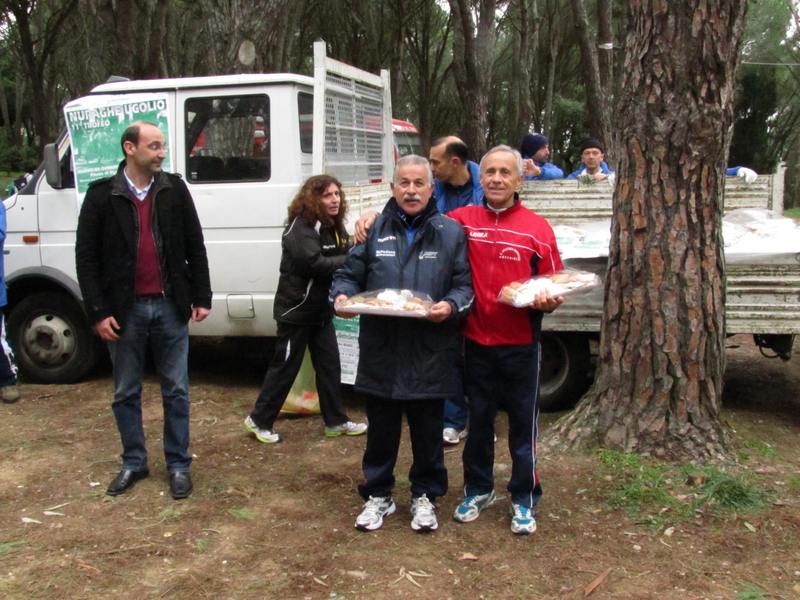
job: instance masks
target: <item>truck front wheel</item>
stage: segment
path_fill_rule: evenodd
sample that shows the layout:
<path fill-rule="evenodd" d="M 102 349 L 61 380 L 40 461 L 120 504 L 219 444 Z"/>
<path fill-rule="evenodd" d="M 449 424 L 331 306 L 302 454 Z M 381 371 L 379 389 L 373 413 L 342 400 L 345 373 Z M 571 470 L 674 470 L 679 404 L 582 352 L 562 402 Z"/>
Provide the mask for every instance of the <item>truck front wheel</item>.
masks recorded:
<path fill-rule="evenodd" d="M 43 383 L 71 383 L 85 376 L 97 364 L 99 344 L 83 312 L 76 302 L 64 294 L 38 293 L 25 298 L 14 307 L 9 317 L 8 324 L 11 345 L 16 354 L 19 369 L 26 378 Z"/>
<path fill-rule="evenodd" d="M 572 408 L 587 390 L 591 383 L 591 364 L 588 338 L 585 334 L 543 331 L 541 342 L 542 361 L 541 359 L 539 407 L 546 412 L 564 410 Z"/>

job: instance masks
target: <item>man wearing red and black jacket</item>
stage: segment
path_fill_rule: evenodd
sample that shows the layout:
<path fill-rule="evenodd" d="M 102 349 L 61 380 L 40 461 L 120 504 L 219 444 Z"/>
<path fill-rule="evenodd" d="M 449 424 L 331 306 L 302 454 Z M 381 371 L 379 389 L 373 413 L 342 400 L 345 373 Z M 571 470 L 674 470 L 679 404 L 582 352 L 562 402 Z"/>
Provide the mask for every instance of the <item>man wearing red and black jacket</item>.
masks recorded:
<path fill-rule="evenodd" d="M 469 432 L 463 455 L 465 485 L 463 500 L 454 513 L 454 521 L 465 522 L 475 520 L 483 509 L 495 501 L 493 473 L 494 451 L 494 423 L 499 403 L 503 400 L 509 416 L 509 445 L 512 461 L 512 474 L 507 488 L 511 495 L 512 533 L 520 535 L 533 533 L 536 527 L 534 508 L 541 496 L 541 488 L 536 471 L 536 457 L 541 323 L 544 312 L 553 312 L 564 300 L 543 291 L 530 307 L 518 308 L 496 301 L 503 286 L 534 276 L 548 275 L 563 268 L 553 232 L 547 221 L 522 205 L 516 192 L 523 180 L 522 155 L 508 146 L 497 146 L 482 158 L 480 170 L 486 205 L 460 208 L 447 214 L 465 227 L 475 295 L 474 307 L 462 331 L 465 341 L 466 394 L 470 402 Z"/>

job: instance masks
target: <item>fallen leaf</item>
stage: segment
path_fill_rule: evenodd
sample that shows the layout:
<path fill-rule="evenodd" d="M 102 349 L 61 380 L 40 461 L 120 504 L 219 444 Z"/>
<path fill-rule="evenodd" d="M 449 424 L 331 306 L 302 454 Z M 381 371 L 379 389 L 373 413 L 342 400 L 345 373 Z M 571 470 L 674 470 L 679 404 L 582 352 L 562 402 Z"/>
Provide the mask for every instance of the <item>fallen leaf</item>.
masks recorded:
<path fill-rule="evenodd" d="M 584 597 L 589 595 L 603 582 L 608 575 L 612 572 L 613 568 L 608 568 L 604 573 L 599 576 L 591 583 L 584 589 Z"/>
<path fill-rule="evenodd" d="M 89 565 L 82 564 L 78 564 L 79 567 L 92 570 L 99 572 L 101 571 L 97 568 Z"/>
<path fill-rule="evenodd" d="M 670 527 L 666 529 L 663 534 L 666 537 L 671 537 L 673 534 L 675 529 L 674 527 Z"/>
<path fill-rule="evenodd" d="M 321 579 L 317 577 L 313 577 L 314 581 L 326 587 L 328 587 L 330 586 Z"/>
<path fill-rule="evenodd" d="M 409 574 L 411 573 L 406 573 L 405 577 L 412 583 L 418 587 L 422 588 L 422 586 Z"/>
<path fill-rule="evenodd" d="M 462 556 L 457 560 L 469 560 L 474 561 L 479 559 L 476 556 L 471 553 L 466 552 L 462 554 Z"/>
<path fill-rule="evenodd" d="M 41 521 L 36 520 L 31 518 L 24 517 L 20 520 L 24 523 L 30 523 L 41 524 Z"/>
<path fill-rule="evenodd" d="M 53 511 L 57 509 L 65 506 L 71 503 L 72 502 L 68 502 L 44 509 L 46 511 Z"/>
<path fill-rule="evenodd" d="M 63 513 L 57 512 L 49 510 L 43 511 L 44 516 L 45 515 L 52 516 L 67 516 Z"/>
<path fill-rule="evenodd" d="M 366 572 L 362 571 L 347 571 L 347 574 L 353 577 L 355 577 L 361 579 L 365 579 L 369 576 Z"/>
<path fill-rule="evenodd" d="M 432 574 L 429 574 L 423 571 L 416 572 L 414 571 L 409 571 L 408 573 L 413 576 L 418 577 L 432 577 Z"/>
<path fill-rule="evenodd" d="M 749 523 L 745 521 L 746 522 L 743 522 L 745 527 L 752 532 L 756 532 L 757 531 L 756 527 Z"/>

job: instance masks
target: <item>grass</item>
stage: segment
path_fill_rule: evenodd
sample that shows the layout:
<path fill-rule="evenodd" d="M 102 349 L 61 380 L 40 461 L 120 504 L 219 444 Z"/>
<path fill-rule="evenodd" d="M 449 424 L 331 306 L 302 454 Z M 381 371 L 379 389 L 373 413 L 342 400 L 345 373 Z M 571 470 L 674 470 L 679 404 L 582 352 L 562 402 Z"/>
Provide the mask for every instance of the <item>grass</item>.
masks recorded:
<path fill-rule="evenodd" d="M 610 450 L 602 450 L 597 453 L 602 466 L 600 477 L 609 475 L 616 484 L 609 500 L 612 507 L 623 510 L 637 522 L 657 530 L 663 528 L 667 523 L 690 519 L 699 513 L 713 509 L 715 513 L 724 512 L 749 512 L 763 508 L 766 493 L 744 478 L 726 472 L 714 466 L 673 465 L 632 454 L 625 454 Z M 690 486 L 686 483 L 690 475 L 702 473 L 704 481 L 701 485 Z"/>
<path fill-rule="evenodd" d="M 736 594 L 736 600 L 767 600 L 766 592 L 758 586 L 750 583 L 746 583 L 740 587 Z"/>
<path fill-rule="evenodd" d="M 784 212 L 784 216 L 797 220 L 800 219 L 800 207 L 796 207 L 794 208 L 786 209 Z"/>
<path fill-rule="evenodd" d="M 236 518 L 241 519 L 247 519 L 252 520 L 256 518 L 256 515 L 254 511 L 247 509 L 230 509 L 228 512 Z"/>
<path fill-rule="evenodd" d="M 28 543 L 28 540 L 24 539 L 20 540 L 0 543 L 0 556 L 11 553 L 12 552 L 19 547 L 24 545 Z"/>

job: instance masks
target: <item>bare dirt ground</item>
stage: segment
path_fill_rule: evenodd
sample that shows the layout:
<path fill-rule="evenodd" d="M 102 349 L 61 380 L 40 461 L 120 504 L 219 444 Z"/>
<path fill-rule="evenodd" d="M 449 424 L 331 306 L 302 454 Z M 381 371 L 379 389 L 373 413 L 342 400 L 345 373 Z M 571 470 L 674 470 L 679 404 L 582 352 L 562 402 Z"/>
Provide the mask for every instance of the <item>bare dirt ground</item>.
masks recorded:
<path fill-rule="evenodd" d="M 545 495 L 538 508 L 538 532 L 519 539 L 509 532 L 508 499 L 504 487 L 508 471 L 505 415 L 498 419 L 498 502 L 472 524 L 460 525 L 450 520 L 462 481 L 460 448 L 446 452 L 451 491 L 439 501 L 440 528 L 426 536 L 411 531 L 407 474 L 411 451 L 405 438 L 398 464 L 397 510 L 377 532 L 361 533 L 352 527 L 362 503 L 356 492 L 365 438 L 324 438 L 320 417 L 281 420 L 277 425 L 285 443 L 267 446 L 248 435 L 241 426 L 257 392 L 264 368 L 242 354 L 213 347 L 193 348 L 192 368 L 194 495 L 178 503 L 169 497 L 160 439 L 161 413 L 158 388 L 152 375 L 147 380 L 144 397 L 152 476 L 126 495 L 111 499 L 103 491 L 118 469 L 119 443 L 110 408 L 111 384 L 107 370 L 78 385 L 20 385 L 24 397 L 17 405 L 0 405 L 0 597 L 8 599 L 360 599 L 582 599 L 589 585 L 607 575 L 591 592 L 591 598 L 663 599 L 800 598 L 800 356 L 790 363 L 762 359 L 748 337 L 732 338 L 726 382 L 724 418 L 734 433 L 733 464 L 719 464 L 745 477 L 766 496 L 764 508 L 749 512 L 704 509 L 688 517 L 669 506 L 643 505 L 640 516 L 614 507 L 612 500 L 622 477 L 596 456 L 541 456 L 540 469 Z M 365 417 L 361 402 L 348 393 L 347 406 L 352 418 Z M 681 500 L 692 493 L 676 478 L 673 495 Z M 558 415 L 543 415 L 544 432 Z"/>

